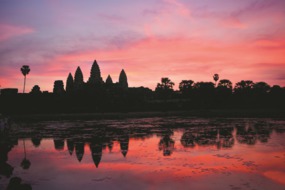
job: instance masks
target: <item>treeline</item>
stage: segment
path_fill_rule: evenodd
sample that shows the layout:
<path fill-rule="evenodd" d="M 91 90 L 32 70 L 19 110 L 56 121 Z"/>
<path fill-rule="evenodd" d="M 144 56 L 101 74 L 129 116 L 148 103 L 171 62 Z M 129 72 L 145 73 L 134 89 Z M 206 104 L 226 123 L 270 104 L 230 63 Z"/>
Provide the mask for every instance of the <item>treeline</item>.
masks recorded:
<path fill-rule="evenodd" d="M 233 85 L 231 81 L 226 79 L 219 80 L 219 75 L 214 75 L 214 82 L 195 82 L 191 80 L 184 80 L 179 83 L 179 90 L 174 90 L 174 83 L 168 78 L 162 78 L 160 83 L 158 83 L 154 91 L 144 87 L 134 88 L 122 88 L 116 85 L 100 84 L 93 86 L 89 86 L 80 91 L 71 93 L 54 91 L 54 93 L 44 93 L 40 91 L 40 87 L 35 86 L 29 94 L 2 94 L 0 97 L 0 112 L 3 113 L 92 113 L 116 112 L 161 111 L 175 111 L 179 110 L 184 111 L 201 109 L 205 110 L 212 109 L 240 109 L 245 110 L 250 109 L 281 110 L 285 110 L 285 88 L 277 85 L 271 86 L 264 82 L 255 82 L 248 80 L 243 80 Z"/>
<path fill-rule="evenodd" d="M 234 87 L 230 80 L 226 79 L 219 80 L 217 73 L 213 76 L 215 83 L 211 82 L 195 82 L 192 80 L 182 80 L 179 84 L 179 91 L 174 91 L 173 89 L 174 83 L 168 78 L 162 78 L 160 83 L 157 84 L 155 91 L 158 99 L 163 99 L 167 101 L 176 99 L 181 100 L 185 100 L 188 105 L 183 107 L 191 108 L 189 107 L 202 108 L 285 108 L 285 88 L 277 85 L 272 86 L 272 87 L 265 82 L 254 82 L 250 80 L 244 80 L 237 82 Z"/>

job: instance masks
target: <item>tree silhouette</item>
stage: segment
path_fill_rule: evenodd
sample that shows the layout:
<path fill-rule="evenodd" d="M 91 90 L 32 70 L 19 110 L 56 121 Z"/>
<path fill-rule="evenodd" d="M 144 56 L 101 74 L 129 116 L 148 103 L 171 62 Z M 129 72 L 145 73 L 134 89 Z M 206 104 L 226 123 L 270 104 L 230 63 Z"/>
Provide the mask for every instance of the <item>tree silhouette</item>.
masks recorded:
<path fill-rule="evenodd" d="M 253 85 L 253 89 L 255 92 L 255 93 L 259 95 L 266 94 L 270 91 L 270 87 L 267 83 L 263 82 L 258 82 Z"/>
<path fill-rule="evenodd" d="M 280 94 L 282 93 L 282 88 L 278 85 L 273 85 L 270 90 L 270 94 L 277 94 L 275 95 Z"/>
<path fill-rule="evenodd" d="M 273 85 L 270 90 L 269 95 L 271 96 L 272 100 L 278 103 L 279 105 L 278 101 L 279 103 L 279 100 L 284 99 L 285 91 L 284 87 L 283 89 L 278 85 Z"/>
<path fill-rule="evenodd" d="M 218 74 L 214 74 L 213 77 L 213 78 L 215 82 L 215 87 L 216 85 L 216 84 L 219 79 L 219 75 Z"/>
<path fill-rule="evenodd" d="M 170 97 L 173 91 L 173 87 L 175 84 L 168 78 L 161 78 L 161 83 L 158 83 L 156 88 L 155 91 L 161 98 L 166 98 Z"/>
<path fill-rule="evenodd" d="M 161 83 L 159 83 L 157 84 L 156 91 L 159 90 L 173 90 L 173 86 L 176 85 L 168 78 L 161 78 Z"/>
<path fill-rule="evenodd" d="M 236 84 L 234 89 L 235 93 L 240 93 L 244 94 L 249 93 L 252 89 L 254 84 L 253 81 L 249 80 L 243 80 L 237 83 Z"/>
<path fill-rule="evenodd" d="M 37 85 L 35 85 L 32 89 L 30 93 L 36 95 L 38 95 L 42 93 L 39 86 Z"/>
<path fill-rule="evenodd" d="M 188 93 L 190 92 L 193 87 L 194 81 L 190 80 L 182 80 L 179 85 L 179 88 L 180 90 L 183 94 Z"/>
<path fill-rule="evenodd" d="M 232 89 L 232 82 L 230 80 L 226 79 L 223 79 L 219 81 L 218 86 L 219 87 L 227 88 L 228 89 Z"/>
<path fill-rule="evenodd" d="M 197 90 L 195 91 L 200 93 L 206 95 L 210 93 L 211 95 L 214 91 L 214 83 L 210 82 L 198 82 L 194 84 L 194 89 Z"/>
<path fill-rule="evenodd" d="M 196 100 L 200 107 L 204 107 L 207 106 L 213 102 L 213 98 L 215 94 L 215 84 L 211 82 L 198 82 L 194 84 L 194 86 L 193 93 Z"/>
<path fill-rule="evenodd" d="M 219 81 L 217 88 L 217 92 L 218 96 L 220 99 L 220 100 L 224 101 L 226 97 L 227 98 L 230 97 L 232 94 L 232 82 L 230 80 L 226 79 L 223 79 Z"/>
<path fill-rule="evenodd" d="M 26 75 L 29 74 L 30 70 L 29 66 L 27 65 L 23 65 L 21 69 L 21 71 L 24 76 L 24 82 L 23 93 L 25 93 L 26 78 Z"/>

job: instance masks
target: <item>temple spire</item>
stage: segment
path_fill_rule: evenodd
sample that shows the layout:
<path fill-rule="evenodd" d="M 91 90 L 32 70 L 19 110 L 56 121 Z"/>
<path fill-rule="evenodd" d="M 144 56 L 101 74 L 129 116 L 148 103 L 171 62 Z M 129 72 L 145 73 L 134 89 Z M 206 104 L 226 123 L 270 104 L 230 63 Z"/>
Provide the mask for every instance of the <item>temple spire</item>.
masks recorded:
<path fill-rule="evenodd" d="M 66 91 L 67 93 L 71 93 L 73 91 L 74 83 L 73 77 L 71 73 L 69 73 L 66 83 Z"/>
<path fill-rule="evenodd" d="M 112 79 L 110 75 L 109 74 L 106 80 L 106 84 L 107 84 L 110 85 L 108 84 L 113 84 L 113 83 Z"/>
<path fill-rule="evenodd" d="M 128 89 L 128 85 L 127 76 L 123 68 L 122 70 L 119 77 L 119 85 L 124 89 Z"/>
<path fill-rule="evenodd" d="M 76 72 L 75 71 L 74 84 L 74 89 L 76 90 L 80 90 L 78 89 L 82 88 L 83 83 L 84 85 L 83 74 L 79 66 L 78 65 Z"/>
<path fill-rule="evenodd" d="M 90 84 L 101 84 L 103 81 L 101 75 L 100 69 L 98 64 L 96 60 L 94 60 L 90 73 L 90 76 L 88 82 Z"/>

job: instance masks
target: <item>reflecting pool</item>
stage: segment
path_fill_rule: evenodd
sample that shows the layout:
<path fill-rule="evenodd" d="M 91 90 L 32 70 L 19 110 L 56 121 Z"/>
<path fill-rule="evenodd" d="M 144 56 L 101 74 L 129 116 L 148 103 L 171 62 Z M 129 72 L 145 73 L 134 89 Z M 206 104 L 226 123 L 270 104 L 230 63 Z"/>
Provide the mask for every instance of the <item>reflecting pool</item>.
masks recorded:
<path fill-rule="evenodd" d="M 237 190 L 242 189 L 257 190 L 264 189 L 285 190 L 285 120 L 275 119 L 248 119 L 244 118 L 236 119 L 214 118 L 208 119 L 184 117 L 157 117 L 150 118 L 107 120 L 67 121 L 17 122 L 9 121 L 9 129 L 1 131 L 0 150 L 0 189 L 10 188 L 16 180 L 20 188 L 37 190 L 68 189 L 172 189 L 224 189 Z"/>

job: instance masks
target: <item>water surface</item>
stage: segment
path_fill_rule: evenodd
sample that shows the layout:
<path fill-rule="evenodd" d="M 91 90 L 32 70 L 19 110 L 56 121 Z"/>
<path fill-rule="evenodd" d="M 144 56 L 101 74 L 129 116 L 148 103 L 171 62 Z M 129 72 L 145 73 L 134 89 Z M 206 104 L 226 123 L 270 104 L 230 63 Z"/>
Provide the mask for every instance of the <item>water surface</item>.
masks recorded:
<path fill-rule="evenodd" d="M 68 189 L 199 189 L 230 189 L 234 190 L 245 189 L 255 190 L 266 189 L 285 190 L 285 120 L 269 119 L 226 119 L 220 118 L 210 119 L 179 117 L 149 118 L 114 120 L 74 121 L 49 121 L 29 123 L 11 123 L 11 130 L 1 134 L 0 189 L 6 189 L 10 179 L 14 177 L 22 178 L 22 184 L 29 184 L 33 190 Z"/>

